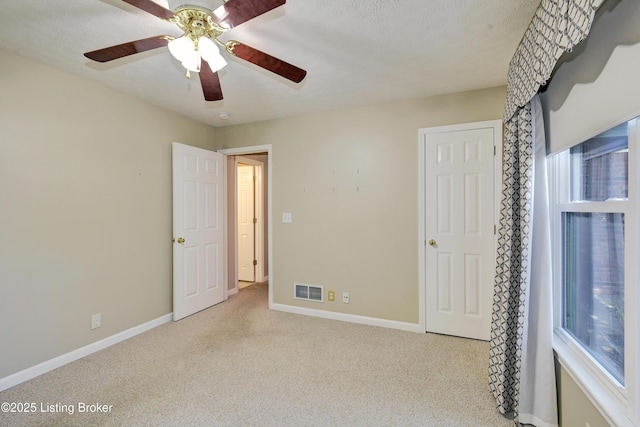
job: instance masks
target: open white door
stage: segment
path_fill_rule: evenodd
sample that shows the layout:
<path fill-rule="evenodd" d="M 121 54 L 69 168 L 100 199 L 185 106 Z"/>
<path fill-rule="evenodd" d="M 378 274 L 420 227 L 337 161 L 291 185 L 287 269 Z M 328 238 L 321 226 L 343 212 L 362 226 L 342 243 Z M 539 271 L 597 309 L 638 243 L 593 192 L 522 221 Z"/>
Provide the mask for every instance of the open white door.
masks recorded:
<path fill-rule="evenodd" d="M 255 180 L 254 166 L 237 163 L 237 194 L 238 202 L 237 206 L 238 266 L 238 281 L 255 282 L 256 278 L 255 235 L 255 228 L 257 220 L 255 212 Z"/>
<path fill-rule="evenodd" d="M 425 162 L 425 223 L 426 331 L 485 340 L 489 339 L 495 263 L 495 243 L 494 230 L 496 206 L 495 197 L 496 191 L 494 173 L 495 161 L 494 148 L 501 138 L 501 122 L 496 121 L 427 129 L 421 132 Z"/>
<path fill-rule="evenodd" d="M 178 320 L 223 301 L 226 297 L 224 219 L 225 175 L 225 156 L 218 153 L 173 142 L 172 147 L 173 197 L 173 321 Z"/>

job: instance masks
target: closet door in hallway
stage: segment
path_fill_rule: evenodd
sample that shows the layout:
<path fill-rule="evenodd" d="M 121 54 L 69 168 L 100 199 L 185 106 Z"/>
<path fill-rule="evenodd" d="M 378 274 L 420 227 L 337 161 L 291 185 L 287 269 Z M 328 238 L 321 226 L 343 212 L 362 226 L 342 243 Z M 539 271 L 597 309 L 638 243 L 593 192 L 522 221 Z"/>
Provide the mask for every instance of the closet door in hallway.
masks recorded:
<path fill-rule="evenodd" d="M 255 228 L 257 219 L 255 213 L 255 185 L 256 177 L 253 165 L 249 165 L 238 163 L 237 168 L 237 186 L 238 208 L 237 212 L 238 238 L 238 281 L 254 282 L 256 280 L 255 273 Z"/>

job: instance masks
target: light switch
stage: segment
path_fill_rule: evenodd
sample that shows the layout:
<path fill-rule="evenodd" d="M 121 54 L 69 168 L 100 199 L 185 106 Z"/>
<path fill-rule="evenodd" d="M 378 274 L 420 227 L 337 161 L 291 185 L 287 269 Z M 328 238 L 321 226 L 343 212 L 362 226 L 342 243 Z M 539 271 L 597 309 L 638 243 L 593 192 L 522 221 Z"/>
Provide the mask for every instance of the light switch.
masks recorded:
<path fill-rule="evenodd" d="M 292 223 L 292 213 L 283 213 L 282 215 L 282 219 L 283 223 Z"/>

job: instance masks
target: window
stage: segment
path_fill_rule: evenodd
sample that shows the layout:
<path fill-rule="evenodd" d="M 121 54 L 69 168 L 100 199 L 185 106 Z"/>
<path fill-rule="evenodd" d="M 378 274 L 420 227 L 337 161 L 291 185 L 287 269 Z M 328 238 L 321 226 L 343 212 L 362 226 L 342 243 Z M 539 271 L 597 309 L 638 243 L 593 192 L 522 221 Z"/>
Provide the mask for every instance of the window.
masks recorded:
<path fill-rule="evenodd" d="M 563 216 L 564 240 L 563 321 L 562 325 L 620 384 L 624 384 L 624 215 L 619 213 L 586 213 L 564 212 Z"/>
<path fill-rule="evenodd" d="M 594 375 L 596 385 L 587 394 L 610 394 L 626 408 L 627 417 L 637 423 L 637 379 L 638 365 L 637 266 L 638 262 L 637 227 L 637 184 L 629 177 L 637 177 L 637 119 L 622 124 L 550 158 L 550 177 L 552 200 L 552 223 L 554 246 L 554 271 L 556 336 L 564 343 L 562 352 L 556 348 L 560 358 L 567 354 Z"/>

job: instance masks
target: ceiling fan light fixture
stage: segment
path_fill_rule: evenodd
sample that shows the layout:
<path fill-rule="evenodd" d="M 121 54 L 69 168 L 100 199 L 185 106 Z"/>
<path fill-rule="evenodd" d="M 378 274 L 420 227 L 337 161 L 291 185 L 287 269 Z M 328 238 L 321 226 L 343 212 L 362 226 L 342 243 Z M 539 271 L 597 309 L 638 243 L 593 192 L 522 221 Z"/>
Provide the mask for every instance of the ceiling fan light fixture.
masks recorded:
<path fill-rule="evenodd" d="M 224 47 L 229 54 L 244 60 L 296 83 L 305 78 L 306 71 L 261 51 L 236 41 L 220 42 L 219 37 L 230 29 L 285 4 L 287 0 L 221 0 L 223 4 L 213 12 L 205 7 L 193 5 L 183 5 L 172 11 L 158 4 L 156 0 L 124 0 L 129 4 L 177 26 L 184 34 L 179 38 L 169 35 L 161 35 L 133 41 L 85 53 L 85 57 L 98 62 L 106 62 L 167 46 L 172 56 L 187 69 L 186 75 L 190 78 L 190 72 L 200 72 L 199 78 L 206 102 L 223 100 L 218 71 L 228 64 L 220 53 L 218 45 Z"/>

